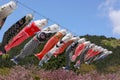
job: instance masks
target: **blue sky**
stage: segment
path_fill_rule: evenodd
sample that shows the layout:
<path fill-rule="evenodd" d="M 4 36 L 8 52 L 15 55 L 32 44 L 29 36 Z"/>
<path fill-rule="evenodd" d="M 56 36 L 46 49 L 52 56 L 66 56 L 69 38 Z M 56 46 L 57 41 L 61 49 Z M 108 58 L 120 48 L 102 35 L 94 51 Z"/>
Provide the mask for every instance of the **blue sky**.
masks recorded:
<path fill-rule="evenodd" d="M 84 35 L 88 34 L 93 35 L 104 35 L 107 37 L 111 37 L 120 38 L 120 1 L 118 0 L 18 0 L 22 3 L 31 8 L 35 10 L 46 17 L 58 23 L 64 27 L 60 27 L 62 28 L 66 28 L 72 33 L 75 35 Z M 0 40 L 1 42 L 4 33 L 10 26 L 22 17 L 28 13 L 32 13 L 34 15 L 34 19 L 32 21 L 45 18 L 24 7 L 18 3 L 18 7 L 17 8 L 13 13 L 9 15 L 3 27 L 0 31 Z M 2 5 L 10 1 L 11 0 L 0 0 L 0 5 Z M 48 25 L 54 24 L 53 22 L 49 21 Z"/>

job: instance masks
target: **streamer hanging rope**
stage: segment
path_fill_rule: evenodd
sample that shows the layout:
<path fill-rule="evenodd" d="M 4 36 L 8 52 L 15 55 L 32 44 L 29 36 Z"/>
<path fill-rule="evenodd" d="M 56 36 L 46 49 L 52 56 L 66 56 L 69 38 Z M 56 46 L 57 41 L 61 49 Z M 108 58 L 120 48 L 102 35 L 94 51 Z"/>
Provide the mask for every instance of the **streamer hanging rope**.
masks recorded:
<path fill-rule="evenodd" d="M 70 32 L 76 36 L 80 36 L 78 35 L 74 32 L 65 27 L 57 22 L 45 16 L 37 11 L 30 7 L 29 7 L 21 2 L 17 0 L 11 0 L 14 1 L 17 3 L 30 10 L 34 12 L 32 13 L 35 13 L 40 16 L 47 19 L 49 21 L 53 23 L 55 23 L 59 25 L 61 27 L 65 29 Z"/>

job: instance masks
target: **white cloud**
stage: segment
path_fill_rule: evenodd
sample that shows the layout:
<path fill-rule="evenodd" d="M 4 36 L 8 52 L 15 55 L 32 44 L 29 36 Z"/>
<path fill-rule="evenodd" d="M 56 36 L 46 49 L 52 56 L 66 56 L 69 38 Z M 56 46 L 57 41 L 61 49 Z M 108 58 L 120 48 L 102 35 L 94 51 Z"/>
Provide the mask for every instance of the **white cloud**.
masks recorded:
<path fill-rule="evenodd" d="M 120 34 L 120 9 L 116 9 L 118 10 L 114 9 L 117 8 L 114 6 L 118 5 L 119 1 L 120 0 L 105 0 L 105 2 L 104 2 L 101 4 L 100 4 L 98 8 L 103 10 L 104 14 L 106 14 L 109 18 L 112 23 L 113 29 L 113 33 L 118 34 Z"/>
<path fill-rule="evenodd" d="M 105 0 L 105 2 L 101 3 L 98 7 L 98 9 L 102 9 L 102 10 L 105 14 L 107 12 L 108 14 L 109 10 L 112 10 L 114 5 L 116 2 L 116 0 Z"/>
<path fill-rule="evenodd" d="M 113 32 L 119 34 L 120 34 L 120 10 L 111 10 L 109 13 L 109 17 L 113 25 Z"/>

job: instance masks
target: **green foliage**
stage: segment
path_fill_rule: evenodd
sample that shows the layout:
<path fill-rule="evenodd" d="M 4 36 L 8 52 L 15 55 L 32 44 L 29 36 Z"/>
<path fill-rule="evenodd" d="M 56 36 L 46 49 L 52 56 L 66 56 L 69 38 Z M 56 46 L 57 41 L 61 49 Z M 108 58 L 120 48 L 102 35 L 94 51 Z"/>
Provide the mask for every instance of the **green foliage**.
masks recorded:
<path fill-rule="evenodd" d="M 82 64 L 80 68 L 81 69 L 74 71 L 77 72 L 79 74 L 80 73 L 81 74 L 85 74 L 91 72 L 89 71 L 93 71 L 96 70 L 96 66 L 94 65 L 89 65 L 89 66 L 85 64 Z"/>
<path fill-rule="evenodd" d="M 40 80 L 40 79 L 39 75 L 34 74 L 36 75 L 33 74 L 32 76 L 34 80 Z"/>
<path fill-rule="evenodd" d="M 9 58 L 9 54 L 3 54 L 2 57 L 2 59 L 6 59 Z"/>
<path fill-rule="evenodd" d="M 112 46 L 110 47 L 117 48 L 115 47 L 120 46 L 120 40 L 110 39 L 112 40 L 102 40 L 102 43 L 107 46 Z"/>
<path fill-rule="evenodd" d="M 5 76 L 9 74 L 10 69 L 8 68 L 0 68 L 0 75 Z"/>

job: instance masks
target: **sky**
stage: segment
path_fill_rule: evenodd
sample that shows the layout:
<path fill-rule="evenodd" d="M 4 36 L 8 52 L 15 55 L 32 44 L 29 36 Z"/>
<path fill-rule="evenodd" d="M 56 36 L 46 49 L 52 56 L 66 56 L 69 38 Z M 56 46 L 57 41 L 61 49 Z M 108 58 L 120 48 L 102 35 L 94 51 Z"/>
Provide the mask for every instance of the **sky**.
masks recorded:
<path fill-rule="evenodd" d="M 103 35 L 107 37 L 112 37 L 120 39 L 120 0 L 17 0 L 20 2 L 26 6 L 27 6 L 33 9 L 34 10 L 29 9 L 18 3 L 16 4 L 18 5 L 15 11 L 8 16 L 6 21 L 4 25 L 0 31 L 0 43 L 2 40 L 2 38 L 5 31 L 13 24 L 18 20 L 24 16 L 29 13 L 31 13 L 34 15 L 34 19 L 32 21 L 38 20 L 39 19 L 48 18 L 51 20 L 48 20 L 48 24 L 47 26 L 51 25 L 55 23 L 61 25 L 61 29 L 65 28 L 70 32 L 75 35 L 77 35 L 82 36 L 87 34 L 92 35 L 96 35 L 100 36 Z M 4 4 L 9 2 L 11 0 L 0 0 L 0 6 L 2 6 Z M 35 14 L 37 13 L 32 10 L 38 11 L 37 12 L 41 14 Z"/>

